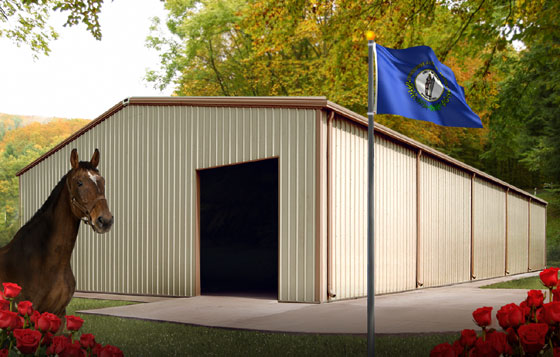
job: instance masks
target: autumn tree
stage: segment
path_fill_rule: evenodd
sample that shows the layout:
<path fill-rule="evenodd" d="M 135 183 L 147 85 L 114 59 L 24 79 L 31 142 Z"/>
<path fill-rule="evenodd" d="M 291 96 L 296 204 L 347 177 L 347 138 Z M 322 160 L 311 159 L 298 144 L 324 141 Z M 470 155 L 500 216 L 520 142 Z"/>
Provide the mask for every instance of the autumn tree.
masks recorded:
<path fill-rule="evenodd" d="M 64 26 L 72 26 L 83 23 L 95 39 L 101 40 L 101 31 L 99 21 L 99 15 L 103 0 L 0 0 L 0 36 L 10 39 L 19 46 L 26 45 L 36 54 L 42 53 L 48 55 L 50 51 L 49 44 L 52 40 L 56 40 L 58 35 L 54 28 L 48 24 L 50 16 L 55 10 L 68 15 Z"/>
<path fill-rule="evenodd" d="M 0 142 L 0 245 L 7 243 L 19 228 L 19 197 L 18 178 L 14 175 L 20 170 L 56 145 L 89 122 L 81 119 L 67 120 L 57 119 L 46 124 L 34 123 L 7 131 Z"/>

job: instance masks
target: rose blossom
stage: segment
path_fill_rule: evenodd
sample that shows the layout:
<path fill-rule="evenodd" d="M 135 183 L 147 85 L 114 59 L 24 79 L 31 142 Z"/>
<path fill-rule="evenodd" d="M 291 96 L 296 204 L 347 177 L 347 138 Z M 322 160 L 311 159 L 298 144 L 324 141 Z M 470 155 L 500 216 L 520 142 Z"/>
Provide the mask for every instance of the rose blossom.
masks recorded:
<path fill-rule="evenodd" d="M 95 347 L 96 344 L 94 335 L 90 333 L 85 333 L 80 336 L 80 343 L 82 347 L 86 349 Z"/>
<path fill-rule="evenodd" d="M 58 331 L 62 323 L 61 319 L 57 316 L 51 313 L 46 312 L 44 313 L 49 320 L 50 322 L 50 332 L 55 333 Z"/>
<path fill-rule="evenodd" d="M 430 353 L 430 357 L 456 357 L 457 355 L 455 349 L 447 342 L 438 345 L 434 347 Z"/>
<path fill-rule="evenodd" d="M 1 349 L 0 352 L 0 357 L 8 357 L 9 355 L 9 350 L 7 349 Z"/>
<path fill-rule="evenodd" d="M 1 293 L 0 296 L 0 310 L 9 310 L 10 308 L 10 302 L 3 297 Z"/>
<path fill-rule="evenodd" d="M 503 354 L 507 354 L 509 355 L 513 353 L 513 349 L 508 343 L 507 339 L 507 335 L 502 332 L 494 331 L 486 335 L 486 340 L 491 342 L 493 348 L 499 355 Z"/>
<path fill-rule="evenodd" d="M 77 341 L 72 342 L 74 343 L 67 343 L 63 351 L 58 355 L 61 357 L 87 357 L 87 352 L 81 348 L 81 344 Z"/>
<path fill-rule="evenodd" d="M 4 290 L 3 294 L 5 298 L 14 298 L 18 296 L 22 288 L 18 285 L 14 283 L 3 283 Z"/>
<path fill-rule="evenodd" d="M 550 289 L 553 289 L 558 283 L 558 272 L 560 269 L 555 267 L 550 267 L 540 272 L 540 278 L 543 284 L 544 285 Z"/>
<path fill-rule="evenodd" d="M 39 345 L 42 335 L 39 331 L 35 330 L 25 329 L 17 329 L 12 333 L 16 339 L 16 346 L 19 351 L 23 354 L 34 354 L 36 350 Z"/>
<path fill-rule="evenodd" d="M 544 347 L 545 343 L 545 337 L 548 330 L 548 325 L 543 323 L 531 323 L 529 324 L 520 326 L 518 330 L 518 334 L 524 351 L 528 353 L 538 353 Z"/>
<path fill-rule="evenodd" d="M 543 305 L 544 313 L 544 321 L 545 321 L 550 324 L 554 324 L 560 322 L 560 302 L 556 301 L 552 301 L 554 302 L 548 303 Z M 541 321 L 540 318 L 539 321 Z"/>
<path fill-rule="evenodd" d="M 485 342 L 482 337 L 479 337 L 475 343 L 475 347 L 471 350 L 471 354 L 468 356 L 475 357 L 499 357 L 499 353 L 493 348 L 492 342 L 488 338 Z"/>
<path fill-rule="evenodd" d="M 70 343 L 70 341 L 68 337 L 64 336 L 54 336 L 51 345 L 47 348 L 46 353 L 48 355 L 60 355 L 64 349 L 66 345 Z"/>
<path fill-rule="evenodd" d="M 67 328 L 70 331 L 78 331 L 81 327 L 84 321 L 82 318 L 75 316 L 69 315 L 71 316 L 66 316 Z"/>
<path fill-rule="evenodd" d="M 18 317 L 17 313 L 9 311 L 3 310 L 1 311 L 0 312 L 0 328 L 3 329 L 12 329 L 16 326 Z"/>
<path fill-rule="evenodd" d="M 462 329 L 460 340 L 459 340 L 462 346 L 468 347 L 473 346 L 477 339 L 477 335 L 475 331 L 471 329 L 464 329 L 463 331 Z"/>
<path fill-rule="evenodd" d="M 23 316 L 31 316 L 33 313 L 32 303 L 29 301 L 22 301 L 17 304 L 17 306 L 18 312 Z"/>
<path fill-rule="evenodd" d="M 543 304 L 544 298 L 544 296 L 541 290 L 530 290 L 528 293 L 527 301 L 527 305 L 530 307 L 539 307 Z"/>
<path fill-rule="evenodd" d="M 118 348 L 114 346 L 110 345 L 105 345 L 101 350 L 99 354 L 99 357 L 123 357 L 123 352 Z"/>
<path fill-rule="evenodd" d="M 476 324 L 481 327 L 485 327 L 491 324 L 491 315 L 492 307 L 483 307 L 476 309 L 473 313 L 473 317 Z"/>

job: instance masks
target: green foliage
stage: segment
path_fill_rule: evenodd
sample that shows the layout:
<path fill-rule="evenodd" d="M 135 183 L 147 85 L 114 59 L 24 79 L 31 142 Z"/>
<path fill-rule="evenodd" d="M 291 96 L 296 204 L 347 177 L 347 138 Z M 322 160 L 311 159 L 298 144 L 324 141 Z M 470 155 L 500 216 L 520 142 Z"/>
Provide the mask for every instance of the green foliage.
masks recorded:
<path fill-rule="evenodd" d="M 13 125 L 6 124 L 8 120 L 0 121 L 5 125 L 0 128 L 7 128 L 0 141 L 0 246 L 4 245 L 11 240 L 19 228 L 20 224 L 19 203 L 19 186 L 18 179 L 15 174 L 37 158 L 89 122 L 81 119 L 67 120 L 56 119 L 46 124 L 34 123 L 21 127 L 22 118 L 12 117 L 11 121 Z"/>
<path fill-rule="evenodd" d="M 68 14 L 67 20 L 64 26 L 72 26 L 82 23 L 86 25 L 87 29 L 96 39 L 101 40 L 99 17 L 103 0 L 0 0 L 0 37 L 5 37 L 12 40 L 19 46 L 27 44 L 36 55 L 40 53 L 48 55 L 50 51 L 49 42 L 58 38 L 58 34 L 53 27 L 48 25 L 50 14 L 54 11 L 64 12 Z"/>

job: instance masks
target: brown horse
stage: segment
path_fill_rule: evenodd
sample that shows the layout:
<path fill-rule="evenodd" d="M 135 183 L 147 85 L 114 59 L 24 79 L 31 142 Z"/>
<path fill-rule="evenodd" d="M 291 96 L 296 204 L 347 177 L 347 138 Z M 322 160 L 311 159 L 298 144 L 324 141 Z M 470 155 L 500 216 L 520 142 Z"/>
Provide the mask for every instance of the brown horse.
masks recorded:
<path fill-rule="evenodd" d="M 72 169 L 61 179 L 43 205 L 28 222 L 17 232 L 12 240 L 4 247 L 0 248 L 0 282 L 15 282 L 23 288 L 19 300 L 30 300 L 34 308 L 40 312 L 48 311 L 63 318 L 67 306 L 74 294 L 76 282 L 70 266 L 71 255 L 74 248 L 81 219 L 92 228 L 96 233 L 104 233 L 109 231 L 113 222 L 113 217 L 108 207 L 105 196 L 104 181 L 97 169 L 99 161 L 99 151 L 96 149 L 90 162 L 79 161 L 77 150 L 73 148 L 70 159 Z"/>

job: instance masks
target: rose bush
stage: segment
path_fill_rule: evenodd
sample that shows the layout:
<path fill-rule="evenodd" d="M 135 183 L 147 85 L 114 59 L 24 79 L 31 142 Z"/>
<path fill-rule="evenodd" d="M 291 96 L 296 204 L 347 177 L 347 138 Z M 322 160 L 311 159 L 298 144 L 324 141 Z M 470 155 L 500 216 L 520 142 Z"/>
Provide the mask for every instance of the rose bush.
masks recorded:
<path fill-rule="evenodd" d="M 46 356 L 81 356 L 85 357 L 96 356 L 124 356 L 119 348 L 109 345 L 103 346 L 95 341 L 95 335 L 84 333 L 78 338 L 74 336 L 81 328 L 84 320 L 76 316 L 65 316 L 66 322 L 66 328 L 61 330 L 62 322 L 58 316 L 47 312 L 41 313 L 33 309 L 32 303 L 28 301 L 21 301 L 16 304 L 14 299 L 21 293 L 21 287 L 12 283 L 3 283 L 3 290 L 0 294 L 0 357 L 8 356 L 11 350 L 21 355 Z"/>
<path fill-rule="evenodd" d="M 539 356 L 548 350 L 552 350 L 554 357 L 560 357 L 560 282 L 558 278 L 559 268 L 549 268 L 543 270 L 540 274 L 541 283 L 549 290 L 548 298 L 549 302 L 545 304 L 545 296 L 541 290 L 529 290 L 526 299 L 519 304 L 511 303 L 503 306 L 497 311 L 496 316 L 498 323 L 504 332 L 497 331 L 493 328 L 489 328 L 492 318 L 492 307 L 483 307 L 476 309 L 473 313 L 473 320 L 481 329 L 480 335 L 474 330 L 465 329 L 461 332 L 461 336 L 453 344 L 445 343 L 435 346 L 430 353 L 430 357 L 489 356 Z"/>

